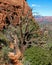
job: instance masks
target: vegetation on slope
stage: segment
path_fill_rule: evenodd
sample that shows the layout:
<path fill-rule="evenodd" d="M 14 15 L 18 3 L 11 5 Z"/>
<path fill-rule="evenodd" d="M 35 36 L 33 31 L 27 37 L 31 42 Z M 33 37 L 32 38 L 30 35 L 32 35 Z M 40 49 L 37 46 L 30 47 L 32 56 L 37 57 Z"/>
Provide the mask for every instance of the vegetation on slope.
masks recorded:
<path fill-rule="evenodd" d="M 52 65 L 52 54 L 50 50 L 47 50 L 37 46 L 36 47 L 32 47 L 26 50 L 24 56 L 25 54 L 25 62 L 23 63 L 28 64 L 26 61 L 27 61 L 31 64 L 29 65 Z"/>

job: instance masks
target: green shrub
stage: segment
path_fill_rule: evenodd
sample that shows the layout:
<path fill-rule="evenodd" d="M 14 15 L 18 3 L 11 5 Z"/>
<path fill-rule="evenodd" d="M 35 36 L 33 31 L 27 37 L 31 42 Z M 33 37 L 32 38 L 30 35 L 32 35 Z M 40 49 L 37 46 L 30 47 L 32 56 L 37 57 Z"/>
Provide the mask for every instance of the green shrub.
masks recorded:
<path fill-rule="evenodd" d="M 32 47 L 28 49 L 27 49 L 24 54 L 25 56 L 25 61 L 29 61 L 30 63 L 30 65 L 52 65 L 52 57 L 51 53 L 47 50 L 40 47 Z"/>
<path fill-rule="evenodd" d="M 8 53 L 13 50 L 8 47 L 4 46 L 2 49 L 1 51 L 0 49 L 1 54 L 0 52 L 0 64 L 2 64 L 9 63 L 10 59 L 9 60 Z"/>

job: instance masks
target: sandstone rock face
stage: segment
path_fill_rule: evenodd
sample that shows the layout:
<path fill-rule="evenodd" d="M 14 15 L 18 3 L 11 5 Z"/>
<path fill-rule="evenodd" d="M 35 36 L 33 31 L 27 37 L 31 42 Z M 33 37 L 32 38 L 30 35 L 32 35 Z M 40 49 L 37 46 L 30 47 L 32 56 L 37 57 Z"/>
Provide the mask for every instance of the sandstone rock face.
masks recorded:
<path fill-rule="evenodd" d="M 0 0 L 0 30 L 2 30 L 6 25 L 10 24 L 15 25 L 19 24 L 20 16 L 25 16 L 27 14 L 29 10 L 31 10 L 29 6 L 28 5 L 25 0 Z M 32 17 L 32 12 L 30 11 L 30 13 L 29 17 Z"/>
<path fill-rule="evenodd" d="M 19 59 L 21 55 L 20 49 L 16 55 L 14 53 L 10 52 L 8 56 L 9 56 L 9 57 L 12 61 L 14 65 L 23 65 L 20 61 Z"/>

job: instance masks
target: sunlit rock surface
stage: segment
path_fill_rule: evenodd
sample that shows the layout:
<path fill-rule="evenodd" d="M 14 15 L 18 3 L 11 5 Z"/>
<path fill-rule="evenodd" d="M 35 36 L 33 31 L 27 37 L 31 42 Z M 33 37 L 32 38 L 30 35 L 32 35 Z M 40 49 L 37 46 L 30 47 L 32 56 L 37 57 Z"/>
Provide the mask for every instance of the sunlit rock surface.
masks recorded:
<path fill-rule="evenodd" d="M 15 25 L 19 24 L 20 16 L 24 16 L 27 15 L 29 10 L 31 10 L 26 1 L 24 0 L 0 0 L 0 29 L 1 31 L 4 27 L 5 29 L 5 26 L 10 24 Z M 30 11 L 29 16 L 30 18 L 34 17 L 32 15 L 32 11 Z"/>

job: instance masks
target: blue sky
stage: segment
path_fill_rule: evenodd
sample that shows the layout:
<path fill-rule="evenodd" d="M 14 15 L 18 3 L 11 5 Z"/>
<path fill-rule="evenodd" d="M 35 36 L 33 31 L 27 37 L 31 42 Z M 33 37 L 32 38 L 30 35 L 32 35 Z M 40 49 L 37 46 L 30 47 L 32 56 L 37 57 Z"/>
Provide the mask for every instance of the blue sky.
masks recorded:
<path fill-rule="evenodd" d="M 33 14 L 37 15 L 35 14 L 37 14 L 45 16 L 52 16 L 52 0 L 27 0 L 28 3 L 31 8 L 33 8 L 33 12 Z M 34 12 L 36 12 L 38 13 L 34 13 Z"/>

